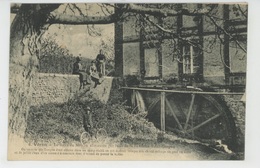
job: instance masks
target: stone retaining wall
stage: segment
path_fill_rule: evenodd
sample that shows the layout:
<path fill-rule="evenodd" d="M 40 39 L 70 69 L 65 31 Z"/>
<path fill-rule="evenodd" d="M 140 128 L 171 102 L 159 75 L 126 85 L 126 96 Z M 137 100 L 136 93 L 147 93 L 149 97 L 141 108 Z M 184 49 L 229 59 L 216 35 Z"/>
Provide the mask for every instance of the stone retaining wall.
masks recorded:
<path fill-rule="evenodd" d="M 79 89 L 79 79 L 77 75 L 61 74 L 55 74 L 39 73 L 35 80 L 34 80 L 32 84 L 33 88 L 32 99 L 32 105 L 40 105 L 48 103 L 62 103 L 66 101 L 76 93 Z"/>

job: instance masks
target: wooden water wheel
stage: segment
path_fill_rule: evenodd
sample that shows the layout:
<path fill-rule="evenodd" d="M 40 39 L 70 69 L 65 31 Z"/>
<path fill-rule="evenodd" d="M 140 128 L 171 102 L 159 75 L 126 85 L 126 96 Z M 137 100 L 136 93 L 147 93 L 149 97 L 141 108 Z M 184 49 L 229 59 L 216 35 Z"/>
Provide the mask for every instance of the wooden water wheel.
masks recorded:
<path fill-rule="evenodd" d="M 220 140 L 224 144 L 228 145 L 230 149 L 234 149 L 236 145 L 236 131 L 234 122 L 232 116 L 225 103 L 215 95 L 205 94 L 183 93 L 169 93 L 161 92 L 161 96 L 159 96 L 149 105 L 148 110 L 148 119 L 154 123 L 158 127 L 166 131 L 170 131 L 184 137 L 203 141 Z"/>

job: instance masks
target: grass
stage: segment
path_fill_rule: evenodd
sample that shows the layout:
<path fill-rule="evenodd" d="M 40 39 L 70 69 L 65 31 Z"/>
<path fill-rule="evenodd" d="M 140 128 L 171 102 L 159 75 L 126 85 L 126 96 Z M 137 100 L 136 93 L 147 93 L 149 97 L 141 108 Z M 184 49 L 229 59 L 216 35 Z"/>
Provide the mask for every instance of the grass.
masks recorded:
<path fill-rule="evenodd" d="M 119 142 L 119 143 L 127 137 L 131 136 L 146 139 L 156 139 L 158 130 L 154 126 L 154 125 L 146 120 L 143 116 L 137 115 L 132 115 L 128 112 L 129 108 L 122 103 L 113 103 L 104 104 L 94 98 L 90 96 L 83 100 L 79 100 L 72 99 L 67 102 L 62 104 L 58 104 L 52 103 L 46 104 L 39 107 L 35 106 L 31 107 L 28 118 L 26 134 L 25 138 L 26 142 L 32 145 L 49 145 L 47 146 L 56 145 L 56 146 L 63 145 L 80 145 L 80 137 L 81 133 L 85 131 L 83 127 L 83 113 L 86 109 L 87 106 L 91 107 L 92 112 L 93 116 L 93 123 L 94 127 L 100 127 L 96 124 L 102 122 L 106 124 L 105 126 L 101 126 L 107 131 L 109 137 L 115 141 Z"/>
<path fill-rule="evenodd" d="M 218 156 L 214 156 L 219 153 L 214 150 L 213 153 L 206 151 L 209 149 L 213 150 L 207 144 L 202 145 L 198 142 L 191 142 L 185 139 L 177 137 L 174 135 L 164 134 L 155 128 L 154 124 L 148 121 L 143 113 L 135 114 L 130 114 L 134 110 L 127 106 L 122 102 L 115 100 L 110 101 L 106 104 L 104 104 L 90 95 L 89 95 L 83 99 L 71 99 L 65 103 L 59 104 L 51 103 L 40 106 L 34 106 L 30 108 L 30 111 L 28 116 L 25 140 L 29 145 L 44 146 L 82 146 L 80 139 L 80 135 L 85 131 L 83 127 L 83 114 L 86 110 L 87 106 L 91 108 L 93 115 L 93 124 L 95 128 L 101 127 L 105 129 L 108 135 L 108 136 L 105 140 L 98 143 L 107 144 L 113 144 L 125 146 L 131 146 L 169 148 L 173 147 L 177 150 L 190 152 L 191 150 L 196 157 L 203 159 L 209 159 L 207 155 L 212 156 L 210 160 L 224 157 L 225 160 L 234 155 L 235 156 L 240 154 L 227 155 L 226 153 L 220 152 Z M 88 144 L 97 143 L 95 140 L 90 140 Z M 105 123 L 105 126 L 98 125 L 98 123 Z M 244 155 L 242 155 L 237 159 L 242 159 Z M 114 99 L 116 99 L 117 95 L 114 95 Z"/>

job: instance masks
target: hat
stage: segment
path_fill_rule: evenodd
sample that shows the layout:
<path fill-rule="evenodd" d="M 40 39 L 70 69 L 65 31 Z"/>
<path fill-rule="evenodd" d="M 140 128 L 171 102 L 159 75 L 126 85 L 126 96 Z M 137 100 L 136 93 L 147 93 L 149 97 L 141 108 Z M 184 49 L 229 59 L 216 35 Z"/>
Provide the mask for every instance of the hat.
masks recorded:
<path fill-rule="evenodd" d="M 78 61 L 80 61 L 82 60 L 78 57 L 76 57 L 77 62 Z"/>

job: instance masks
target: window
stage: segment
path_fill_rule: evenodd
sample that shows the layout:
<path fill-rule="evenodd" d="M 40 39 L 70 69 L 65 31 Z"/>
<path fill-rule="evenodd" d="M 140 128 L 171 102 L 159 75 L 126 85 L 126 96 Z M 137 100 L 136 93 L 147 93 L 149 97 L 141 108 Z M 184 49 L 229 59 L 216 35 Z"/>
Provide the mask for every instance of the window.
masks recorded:
<path fill-rule="evenodd" d="M 183 74 L 196 74 L 198 71 L 199 65 L 198 61 L 198 57 L 199 53 L 198 52 L 198 48 L 193 46 L 189 44 L 187 44 L 183 46 Z"/>

